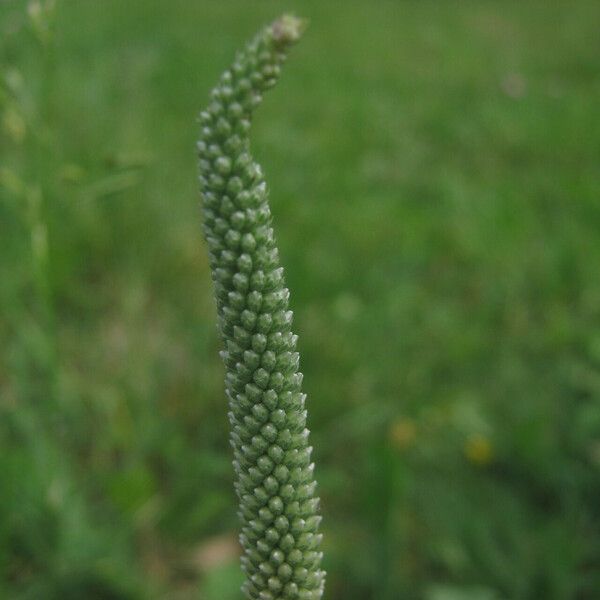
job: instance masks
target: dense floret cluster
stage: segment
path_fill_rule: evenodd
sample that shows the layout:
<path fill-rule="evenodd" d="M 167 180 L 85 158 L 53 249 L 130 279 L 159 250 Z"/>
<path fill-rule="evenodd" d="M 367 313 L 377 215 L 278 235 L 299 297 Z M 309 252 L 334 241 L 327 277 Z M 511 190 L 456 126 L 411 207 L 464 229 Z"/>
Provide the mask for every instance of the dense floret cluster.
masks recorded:
<path fill-rule="evenodd" d="M 297 336 L 292 333 L 292 313 L 288 308 L 289 291 L 286 287 L 271 224 L 266 185 L 260 167 L 250 155 L 248 136 L 252 112 L 261 101 L 263 92 L 275 84 L 288 49 L 301 35 L 302 21 L 286 15 L 264 29 L 236 59 L 212 93 L 210 105 L 201 115 L 201 136 L 198 144 L 205 235 L 208 246 L 217 302 L 219 326 L 224 342 L 223 358 L 226 368 L 226 392 L 230 407 L 231 438 L 242 529 L 240 540 L 243 548 L 242 567 L 247 576 L 243 589 L 247 598 L 265 600 L 287 599 L 316 600 L 322 598 L 325 575 L 321 569 L 319 500 L 315 495 L 316 486 L 306 424 L 305 396 L 301 391 L 302 375 L 299 371 L 299 356 L 296 350 Z"/>

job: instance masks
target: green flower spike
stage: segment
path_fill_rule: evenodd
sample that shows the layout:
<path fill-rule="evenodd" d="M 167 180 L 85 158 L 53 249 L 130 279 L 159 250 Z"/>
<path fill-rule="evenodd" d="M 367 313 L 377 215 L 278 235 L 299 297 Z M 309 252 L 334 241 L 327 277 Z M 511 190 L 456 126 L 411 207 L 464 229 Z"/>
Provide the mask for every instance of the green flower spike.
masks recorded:
<path fill-rule="evenodd" d="M 288 308 L 289 291 L 286 287 L 272 228 L 265 181 L 261 170 L 250 154 L 248 135 L 253 111 L 261 102 L 263 92 L 275 85 L 289 47 L 298 40 L 304 27 L 304 22 L 294 16 L 284 16 L 260 32 L 222 76 L 218 85 L 212 92 L 210 105 L 200 116 L 202 128 L 198 145 L 205 234 L 215 288 L 219 326 L 225 349 L 222 354 L 226 370 L 226 393 L 230 404 L 231 441 L 234 452 L 235 486 L 239 500 L 242 529 L 240 541 L 243 548 L 242 567 L 247 577 L 242 589 L 247 598 L 263 600 L 317 600 L 323 597 L 325 574 L 321 569 L 319 499 L 315 495 L 316 486 L 306 425 L 305 394 L 301 393 L 302 374 L 298 371 L 300 355 L 295 351 L 297 338 L 291 331 L 292 313 Z"/>

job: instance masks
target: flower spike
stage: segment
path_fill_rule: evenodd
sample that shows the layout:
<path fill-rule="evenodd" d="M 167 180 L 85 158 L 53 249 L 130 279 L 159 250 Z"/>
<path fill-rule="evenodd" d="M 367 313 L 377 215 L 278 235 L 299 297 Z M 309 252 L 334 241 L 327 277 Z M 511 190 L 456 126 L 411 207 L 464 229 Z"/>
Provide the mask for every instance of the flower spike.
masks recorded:
<path fill-rule="evenodd" d="M 260 167 L 251 156 L 248 137 L 253 110 L 261 103 L 263 92 L 275 85 L 289 49 L 301 36 L 305 22 L 287 14 L 262 30 L 236 58 L 212 92 L 209 106 L 200 114 L 201 132 L 198 148 L 205 237 L 208 247 L 216 298 L 219 328 L 225 346 L 221 354 L 226 368 L 226 394 L 228 399 L 237 493 L 242 530 L 240 540 L 243 549 L 242 564 L 246 577 L 242 590 L 246 598 L 262 600 L 320 600 L 323 594 L 325 574 L 321 568 L 319 499 L 315 494 L 316 485 L 306 422 L 305 395 L 301 392 L 302 375 L 299 371 L 299 356 L 296 350 L 297 336 L 292 333 L 292 312 L 288 309 L 289 291 L 286 287 L 273 232 L 266 184 Z"/>

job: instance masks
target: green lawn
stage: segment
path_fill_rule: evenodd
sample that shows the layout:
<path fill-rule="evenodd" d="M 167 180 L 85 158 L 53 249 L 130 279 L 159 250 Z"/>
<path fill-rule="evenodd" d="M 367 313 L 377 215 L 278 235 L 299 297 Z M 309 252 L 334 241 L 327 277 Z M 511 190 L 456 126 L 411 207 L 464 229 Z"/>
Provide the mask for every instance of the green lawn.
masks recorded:
<path fill-rule="evenodd" d="M 310 18 L 311 25 L 254 123 L 253 149 L 268 176 L 276 229 L 296 319 L 323 510 L 329 600 L 594 600 L 600 588 L 600 5 L 595 1 L 450 1 L 132 0 L 58 0 L 52 12 L 45 2 L 6 0 L 0 4 L 0 597 L 12 600 L 238 600 L 237 525 L 227 421 L 211 282 L 200 226 L 195 145 L 197 116 L 218 76 L 257 28 L 287 8 Z"/>

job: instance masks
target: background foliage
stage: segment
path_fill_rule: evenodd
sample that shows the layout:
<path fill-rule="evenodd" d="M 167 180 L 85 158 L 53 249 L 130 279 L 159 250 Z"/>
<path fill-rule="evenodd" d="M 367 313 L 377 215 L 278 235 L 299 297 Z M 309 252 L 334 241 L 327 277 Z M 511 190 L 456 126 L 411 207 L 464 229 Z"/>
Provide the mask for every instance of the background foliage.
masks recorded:
<path fill-rule="evenodd" d="M 197 114 L 220 72 L 260 25 L 290 7 L 311 18 L 311 28 L 255 122 L 254 150 L 266 171 L 300 342 L 325 522 L 328 599 L 416 600 L 593 599 L 600 588 L 600 107 L 600 4 L 592 0 L 545 2 L 380 2 L 127 0 L 1 1 L 0 9 L 0 596 L 13 599 L 168 599 L 233 600 L 238 597 L 235 506 L 212 290 L 199 224 L 194 146 Z"/>

